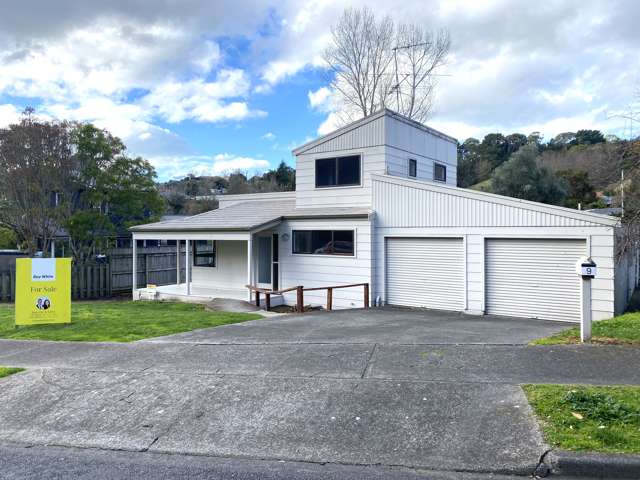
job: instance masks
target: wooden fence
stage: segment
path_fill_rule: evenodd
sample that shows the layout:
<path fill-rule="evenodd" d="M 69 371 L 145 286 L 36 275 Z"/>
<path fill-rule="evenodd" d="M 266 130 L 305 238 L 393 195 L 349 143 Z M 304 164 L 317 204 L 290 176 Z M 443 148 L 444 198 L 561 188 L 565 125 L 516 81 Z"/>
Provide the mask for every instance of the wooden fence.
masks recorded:
<path fill-rule="evenodd" d="M 137 248 L 137 287 L 141 288 L 148 284 L 163 285 L 176 283 L 176 246 L 162 246 L 156 247 Z M 132 291 L 132 277 L 133 257 L 131 248 L 110 249 L 108 257 L 111 268 L 112 286 L 113 292 L 119 292 Z M 181 282 L 185 281 L 184 248 L 182 246 L 180 259 L 181 267 Z"/>
<path fill-rule="evenodd" d="M 105 263 L 91 263 L 80 265 L 73 265 L 72 272 L 71 286 L 73 299 L 89 299 L 108 298 L 114 295 L 132 292 L 132 273 L 133 257 L 131 248 L 111 249 Z M 149 283 L 160 285 L 172 284 L 176 282 L 176 246 L 170 246 L 138 248 L 137 277 L 138 288 L 143 287 Z M 13 302 L 15 298 L 15 268 L 0 271 L 0 302 Z M 182 248 L 180 261 L 181 265 L 181 281 L 185 280 L 184 257 L 184 248 Z"/>

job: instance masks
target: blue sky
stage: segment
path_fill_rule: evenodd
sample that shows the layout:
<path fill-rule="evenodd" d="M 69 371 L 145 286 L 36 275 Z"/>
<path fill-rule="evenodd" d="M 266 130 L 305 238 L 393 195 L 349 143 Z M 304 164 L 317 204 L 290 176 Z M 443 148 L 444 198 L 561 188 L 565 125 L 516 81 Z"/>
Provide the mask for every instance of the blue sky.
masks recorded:
<path fill-rule="evenodd" d="M 154 164 L 162 181 L 190 174 L 217 174 L 238 169 L 253 172 L 276 166 L 280 159 L 292 163 L 291 148 L 339 125 L 320 54 L 330 40 L 330 28 L 345 7 L 368 5 L 378 15 L 391 14 L 396 22 L 417 22 L 430 28 L 448 28 L 453 39 L 450 57 L 437 87 L 435 108 L 429 124 L 459 139 L 494 132 L 542 132 L 547 139 L 561 132 L 593 127 L 622 136 L 637 135 L 626 122 L 615 116 L 632 105 L 640 84 L 640 31 L 637 27 L 640 3 L 634 0 L 572 0 L 537 3 L 525 1 L 487 0 L 408 0 L 394 6 L 383 0 L 344 2 L 329 0 L 268 2 L 255 0 L 185 1 L 49 1 L 9 0 L 0 19 L 0 127 L 18 120 L 24 106 L 34 106 L 41 117 L 93 122 L 123 138 L 131 153 L 144 156 Z"/>

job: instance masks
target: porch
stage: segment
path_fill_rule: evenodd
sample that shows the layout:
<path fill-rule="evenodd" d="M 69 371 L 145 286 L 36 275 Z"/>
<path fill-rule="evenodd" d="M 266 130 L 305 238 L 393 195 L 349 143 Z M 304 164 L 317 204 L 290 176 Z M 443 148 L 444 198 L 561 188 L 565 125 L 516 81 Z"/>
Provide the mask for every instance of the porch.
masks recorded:
<path fill-rule="evenodd" d="M 251 300 L 251 290 L 245 286 L 250 285 L 256 288 L 277 289 L 279 284 L 278 233 L 271 225 L 269 228 L 251 232 L 157 232 L 133 233 L 133 300 L 165 300 L 204 303 L 217 299 Z M 137 242 L 141 240 L 169 240 L 176 243 L 176 280 L 174 284 L 149 287 L 138 285 L 138 249 Z M 277 305 L 282 299 L 274 298 Z"/>

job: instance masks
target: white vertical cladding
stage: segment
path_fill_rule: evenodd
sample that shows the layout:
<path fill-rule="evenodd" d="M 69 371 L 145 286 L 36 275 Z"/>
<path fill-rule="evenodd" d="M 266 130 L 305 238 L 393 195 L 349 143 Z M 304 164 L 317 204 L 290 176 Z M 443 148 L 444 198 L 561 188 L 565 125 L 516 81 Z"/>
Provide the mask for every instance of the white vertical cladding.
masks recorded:
<path fill-rule="evenodd" d="M 477 234 L 468 234 L 466 237 L 466 255 L 467 259 L 466 263 L 467 283 L 467 304 L 466 308 L 468 313 L 477 314 L 483 314 L 485 310 L 484 301 L 484 240 L 482 235 Z"/>
<path fill-rule="evenodd" d="M 374 239 L 374 278 L 373 291 L 384 297 L 385 274 L 384 270 L 385 260 L 384 238 L 392 236 L 466 236 L 467 262 L 467 312 L 472 313 L 483 313 L 485 309 L 485 254 L 484 249 L 485 237 L 532 238 L 569 238 L 586 240 L 590 248 L 590 254 L 599 267 L 597 279 L 592 280 L 592 319 L 598 320 L 614 316 L 614 230 L 613 221 L 596 216 L 585 215 L 579 212 L 460 189 L 385 177 L 374 176 L 372 208 L 376 215 L 376 225 Z"/>
<path fill-rule="evenodd" d="M 555 227 L 571 227 L 604 225 L 597 216 L 573 210 L 472 191 L 440 184 L 419 182 L 387 176 L 376 176 L 372 184 L 373 208 L 381 225 L 403 227 L 439 226 L 443 227 L 524 226 Z"/>
<path fill-rule="evenodd" d="M 395 116 L 385 116 L 385 142 L 386 146 L 387 174 L 407 178 L 408 176 L 408 159 L 415 159 L 417 163 L 417 180 L 433 181 L 434 163 L 437 162 L 445 165 L 447 169 L 447 184 L 456 186 L 457 164 L 457 144 L 455 140 L 427 127 L 419 127 L 412 123 L 403 120 Z"/>
<path fill-rule="evenodd" d="M 384 115 L 378 114 L 368 120 L 364 120 L 352 128 L 346 128 L 328 136 L 326 140 L 322 140 L 318 143 L 307 148 L 302 147 L 296 155 L 296 203 L 298 207 L 323 207 L 327 205 L 348 206 L 370 206 L 371 198 L 371 173 L 377 173 L 381 174 L 385 173 L 384 128 Z M 361 155 L 361 185 L 353 187 L 315 188 L 315 163 L 316 159 L 326 158 L 347 155 Z"/>
<path fill-rule="evenodd" d="M 372 282 L 372 231 L 369 219 L 359 218 L 357 219 L 334 219 L 290 220 L 284 222 L 279 226 L 280 250 L 281 289 L 301 285 L 308 288 Z M 305 229 L 344 230 L 355 230 L 355 256 L 307 255 L 292 253 L 292 231 Z M 363 286 L 354 288 L 336 289 L 333 293 L 333 307 L 337 309 L 344 308 L 359 308 L 363 306 L 364 300 Z M 305 293 L 305 304 L 326 306 L 326 290 Z M 285 295 L 285 302 L 290 305 L 295 305 L 296 299 L 295 293 Z M 287 242 L 282 238 L 285 233 L 289 236 Z"/>
<path fill-rule="evenodd" d="M 191 270 L 192 278 L 193 285 L 205 285 L 208 287 L 213 287 L 243 289 L 246 284 L 247 278 L 247 241 L 228 241 L 216 240 L 216 250 L 215 267 L 203 267 L 193 266 Z"/>

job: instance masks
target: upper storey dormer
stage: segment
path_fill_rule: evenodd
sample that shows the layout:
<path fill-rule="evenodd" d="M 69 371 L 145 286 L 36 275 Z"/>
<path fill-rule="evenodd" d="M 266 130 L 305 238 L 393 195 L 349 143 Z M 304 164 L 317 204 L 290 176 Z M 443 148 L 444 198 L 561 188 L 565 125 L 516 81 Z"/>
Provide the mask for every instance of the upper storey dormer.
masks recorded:
<path fill-rule="evenodd" d="M 454 138 L 386 109 L 359 120 L 295 149 L 293 153 L 296 157 L 296 203 L 298 207 L 343 206 L 371 206 L 371 174 L 386 174 L 405 178 L 456 185 L 457 151 L 457 142 Z"/>

